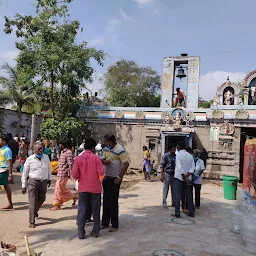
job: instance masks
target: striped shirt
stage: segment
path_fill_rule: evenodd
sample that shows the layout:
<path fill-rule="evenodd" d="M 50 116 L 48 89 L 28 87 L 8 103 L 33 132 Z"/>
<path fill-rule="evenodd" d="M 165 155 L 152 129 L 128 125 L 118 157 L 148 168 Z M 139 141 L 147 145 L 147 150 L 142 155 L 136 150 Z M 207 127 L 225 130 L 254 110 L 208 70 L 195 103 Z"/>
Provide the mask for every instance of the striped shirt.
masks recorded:
<path fill-rule="evenodd" d="M 61 153 L 60 157 L 58 162 L 59 168 L 57 175 L 57 177 L 68 177 L 69 169 L 69 165 L 73 165 L 74 162 L 72 152 L 70 149 L 64 149 Z"/>
<path fill-rule="evenodd" d="M 128 162 L 128 157 L 127 153 L 123 147 L 119 144 L 117 143 L 115 147 L 112 149 L 108 151 L 104 151 L 103 154 L 103 159 L 106 160 L 111 160 L 111 164 L 107 166 L 105 166 L 105 177 L 118 177 L 122 170 L 123 163 Z"/>

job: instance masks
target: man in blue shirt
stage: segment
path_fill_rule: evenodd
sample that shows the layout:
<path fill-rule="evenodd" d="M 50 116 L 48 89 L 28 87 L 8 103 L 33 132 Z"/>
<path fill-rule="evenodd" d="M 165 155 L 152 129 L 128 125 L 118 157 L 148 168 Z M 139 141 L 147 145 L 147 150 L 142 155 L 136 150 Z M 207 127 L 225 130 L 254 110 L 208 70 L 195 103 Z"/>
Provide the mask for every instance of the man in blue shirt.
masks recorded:
<path fill-rule="evenodd" d="M 3 185 L 5 189 L 7 196 L 8 202 L 8 206 L 3 208 L 2 210 L 8 210 L 13 209 L 11 189 L 9 183 L 13 181 L 12 170 L 12 152 L 10 148 L 8 147 L 9 137 L 7 136 L 1 136 L 0 139 L 0 185 Z"/>

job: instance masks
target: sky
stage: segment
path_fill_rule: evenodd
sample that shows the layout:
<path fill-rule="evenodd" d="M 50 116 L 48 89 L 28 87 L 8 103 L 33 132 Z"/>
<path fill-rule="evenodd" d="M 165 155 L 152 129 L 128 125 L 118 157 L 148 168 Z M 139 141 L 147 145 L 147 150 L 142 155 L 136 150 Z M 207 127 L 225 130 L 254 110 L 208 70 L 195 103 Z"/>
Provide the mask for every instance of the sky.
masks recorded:
<path fill-rule="evenodd" d="M 96 66 L 93 62 L 96 71 L 94 83 L 87 86 L 93 91 L 97 91 L 103 88 L 102 76 L 106 72 L 107 68 L 121 58 L 135 61 L 140 65 L 153 67 L 161 76 L 164 56 L 178 56 L 185 51 L 191 56 L 200 56 L 201 63 L 200 68 L 200 96 L 207 100 L 214 98 L 217 86 L 226 81 L 228 75 L 231 81 L 237 82 L 243 79 L 247 73 L 256 68 L 256 52 L 254 48 L 256 39 L 255 26 L 255 18 L 256 0 L 250 0 L 147 0 L 74 0 L 70 6 L 71 19 L 78 19 L 84 29 L 77 39 L 79 41 L 85 40 L 93 47 L 104 50 L 108 55 L 103 67 Z M 2 30 L 4 23 L 4 16 L 13 16 L 16 12 L 27 14 L 35 12 L 35 0 L 0 0 L 0 63 L 7 62 L 13 64 L 18 53 L 15 47 L 15 35 L 5 35 Z"/>

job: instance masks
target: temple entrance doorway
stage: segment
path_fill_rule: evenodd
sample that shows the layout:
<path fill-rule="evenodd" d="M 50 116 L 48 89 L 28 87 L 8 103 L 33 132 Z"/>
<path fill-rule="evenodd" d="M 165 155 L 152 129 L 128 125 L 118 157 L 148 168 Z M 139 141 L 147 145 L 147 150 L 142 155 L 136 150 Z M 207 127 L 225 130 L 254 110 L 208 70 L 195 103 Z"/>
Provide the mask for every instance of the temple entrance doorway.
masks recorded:
<path fill-rule="evenodd" d="M 175 147 L 178 145 L 182 145 L 186 147 L 192 147 L 192 134 L 194 133 L 185 133 L 167 132 L 162 134 L 163 138 L 162 142 L 163 141 L 164 142 L 162 146 L 162 155 L 168 151 L 169 146 L 174 147 Z"/>
<path fill-rule="evenodd" d="M 239 182 L 242 183 L 243 181 L 243 175 L 244 157 L 244 149 L 245 143 L 247 138 L 256 138 L 256 128 L 241 128 L 240 148 L 240 160 L 239 171 L 240 177 Z"/>

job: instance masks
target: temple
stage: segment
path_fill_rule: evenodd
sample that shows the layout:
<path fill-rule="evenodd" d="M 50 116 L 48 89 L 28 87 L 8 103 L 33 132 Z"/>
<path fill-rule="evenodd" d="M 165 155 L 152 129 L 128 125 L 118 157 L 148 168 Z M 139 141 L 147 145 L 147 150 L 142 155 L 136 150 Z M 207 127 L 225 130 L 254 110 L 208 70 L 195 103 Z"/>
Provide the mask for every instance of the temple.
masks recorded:
<path fill-rule="evenodd" d="M 200 58 L 188 56 L 186 53 L 181 56 L 164 58 L 163 67 L 161 98 L 161 106 L 157 108 L 117 107 L 95 106 L 82 105 L 77 116 L 86 121 L 91 128 L 93 137 L 101 140 L 106 133 L 111 133 L 116 135 L 120 143 L 124 145 L 129 154 L 131 164 L 131 168 L 137 169 L 141 168 L 142 154 L 142 146 L 146 145 L 151 151 L 152 160 L 155 160 L 156 165 L 159 163 L 162 155 L 167 149 L 169 145 L 184 144 L 192 148 L 200 149 L 202 153 L 201 157 L 206 163 L 206 167 L 205 176 L 214 179 L 219 179 L 224 175 L 234 175 L 242 179 L 244 156 L 244 146 L 247 137 L 255 136 L 256 132 L 256 69 L 251 72 L 239 83 L 233 83 L 228 77 L 226 82 L 218 86 L 212 105 L 209 109 L 202 108 L 198 108 L 200 69 Z M 175 75 L 179 67 L 179 71 L 186 69 L 187 85 L 184 91 L 186 96 L 184 104 L 174 106 L 176 95 Z"/>

